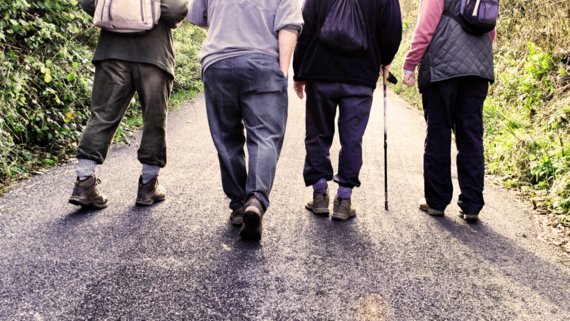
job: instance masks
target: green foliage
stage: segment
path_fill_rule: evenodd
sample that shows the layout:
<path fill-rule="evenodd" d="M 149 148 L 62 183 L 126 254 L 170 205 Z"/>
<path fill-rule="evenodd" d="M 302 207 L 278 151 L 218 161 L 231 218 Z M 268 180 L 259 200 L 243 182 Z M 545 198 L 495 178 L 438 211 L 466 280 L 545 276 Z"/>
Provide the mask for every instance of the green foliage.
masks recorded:
<path fill-rule="evenodd" d="M 419 0 L 407 0 L 403 1 L 400 1 L 403 25 L 403 36 L 398 55 L 394 59 L 391 66 L 390 72 L 394 74 L 399 81 L 393 88 L 396 93 L 408 100 L 411 104 L 419 107 L 421 104 L 421 98 L 417 86 L 409 88 L 402 84 L 403 74 L 402 69 L 406 54 L 410 48 L 413 37 L 413 34 L 416 24 Z"/>
<path fill-rule="evenodd" d="M 176 67 L 175 71 L 176 77 L 174 84 L 174 92 L 184 91 L 203 92 L 203 86 L 201 79 L 201 73 L 200 64 L 197 58 L 203 42 L 207 33 L 198 27 L 192 25 L 185 20 L 183 25 L 173 31 L 173 36 L 175 44 L 176 58 Z"/>
<path fill-rule="evenodd" d="M 64 157 L 65 151 L 72 148 L 79 135 L 88 116 L 86 108 L 92 83 L 93 69 L 89 64 L 89 60 L 96 35 L 96 31 L 90 27 L 90 19 L 79 10 L 78 2 L 73 0 L 57 0 L 45 1 L 5 0 L 0 3 L 0 72 L 0 157 L 0 183 L 5 183 L 19 176 L 24 176 L 35 166 L 52 166 Z M 24 166 L 13 166 L 20 163 Z"/>
<path fill-rule="evenodd" d="M 514 0 L 507 2 L 501 2 L 500 15 L 497 27 L 497 38 L 494 45 L 496 74 L 496 83 L 492 85 L 484 108 L 486 161 L 488 172 L 497 176 L 505 186 L 518 190 L 524 198 L 530 199 L 542 212 L 552 212 L 560 223 L 570 227 L 570 50 L 570 2 L 561 2 L 554 0 Z M 401 0 L 404 22 L 404 40 L 400 51 L 393 64 L 393 73 L 400 75 L 404 59 L 412 40 L 419 0 Z M 398 86 L 396 91 L 418 106 L 422 103 L 417 90 Z M 409 23 L 407 19 L 413 19 L 414 23 Z"/>
<path fill-rule="evenodd" d="M 97 39 L 98 31 L 92 27 L 92 19 L 85 14 L 76 0 L 2 0 L 0 4 L 0 192 L 15 180 L 28 177 L 34 170 L 59 164 L 73 154 L 89 115 L 89 107 L 95 67 L 90 62 Z M 193 26 L 186 24 L 174 31 L 178 62 L 174 87 L 176 91 L 198 92 L 201 88 L 197 55 L 197 51 L 204 37 L 204 32 Z M 143 125 L 139 105 L 135 98 L 116 136 L 118 140 L 125 140 Z"/>

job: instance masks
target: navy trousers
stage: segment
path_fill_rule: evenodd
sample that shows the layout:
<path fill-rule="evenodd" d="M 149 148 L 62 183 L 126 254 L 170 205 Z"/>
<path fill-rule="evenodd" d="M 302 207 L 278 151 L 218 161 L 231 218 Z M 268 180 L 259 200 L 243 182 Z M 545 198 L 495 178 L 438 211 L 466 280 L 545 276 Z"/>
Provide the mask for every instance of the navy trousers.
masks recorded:
<path fill-rule="evenodd" d="M 341 186 L 350 188 L 360 186 L 359 173 L 362 166 L 362 138 L 368 122 L 372 103 L 373 88 L 364 86 L 340 83 L 312 82 L 306 84 L 306 135 L 305 139 L 306 155 L 303 175 L 306 186 L 311 186 L 322 178 L 333 180 L 333 170 L 329 152 L 332 144 L 335 131 L 335 121 L 337 106 L 339 110 L 338 124 L 341 149 L 339 156 L 338 174 L 334 176 L 334 181 Z"/>
<path fill-rule="evenodd" d="M 223 190 L 231 200 L 229 206 L 232 210 L 236 208 L 256 194 L 267 210 L 269 206 L 269 196 L 274 180 L 277 162 L 282 148 L 288 112 L 287 79 L 279 68 L 277 58 L 264 54 L 250 54 L 220 60 L 208 67 L 203 76 L 207 114 L 211 135 L 217 150 L 221 169 Z M 247 170 L 244 149 L 246 140 L 249 160 Z M 244 131 L 244 126 L 247 133 L 247 140 Z"/>
<path fill-rule="evenodd" d="M 421 91 L 425 117 L 427 124 L 427 134 L 425 142 L 424 165 L 424 178 L 425 196 L 428 204 L 431 208 L 442 211 L 451 203 L 453 190 L 451 174 L 451 133 L 455 134 L 458 153 L 457 160 L 458 179 L 461 192 L 458 202 L 459 207 L 467 214 L 479 214 L 484 204 L 483 194 L 485 169 L 483 139 L 483 105 L 488 92 L 488 80 L 479 77 L 472 76 L 451 79 L 435 83 Z"/>

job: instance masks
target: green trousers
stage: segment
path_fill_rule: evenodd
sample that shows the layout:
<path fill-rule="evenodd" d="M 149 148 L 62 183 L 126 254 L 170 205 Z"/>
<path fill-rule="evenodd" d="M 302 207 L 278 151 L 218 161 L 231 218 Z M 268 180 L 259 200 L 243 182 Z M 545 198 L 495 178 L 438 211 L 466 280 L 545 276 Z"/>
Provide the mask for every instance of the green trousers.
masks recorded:
<path fill-rule="evenodd" d="M 165 167 L 167 159 L 166 136 L 167 103 L 171 92 L 173 80 L 171 75 L 156 66 L 149 64 L 116 60 L 106 60 L 96 64 L 95 78 L 92 95 L 91 108 L 91 114 L 78 147 L 77 158 L 93 160 L 99 164 L 103 163 L 106 157 L 114 135 L 136 91 L 141 103 L 143 118 L 143 132 L 138 154 L 138 160 L 144 164 Z"/>

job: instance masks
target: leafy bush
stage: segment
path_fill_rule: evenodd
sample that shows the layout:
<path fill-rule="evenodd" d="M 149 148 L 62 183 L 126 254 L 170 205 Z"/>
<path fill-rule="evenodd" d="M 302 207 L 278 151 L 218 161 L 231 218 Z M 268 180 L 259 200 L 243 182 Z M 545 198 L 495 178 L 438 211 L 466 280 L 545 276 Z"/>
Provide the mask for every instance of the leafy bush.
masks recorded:
<path fill-rule="evenodd" d="M 497 38 L 494 45 L 496 74 L 496 83 L 491 86 L 484 110 L 486 128 L 485 139 L 487 171 L 498 176 L 505 186 L 517 189 L 523 197 L 530 199 L 541 211 L 553 213 L 558 222 L 570 227 L 570 24 L 570 3 L 566 1 L 548 0 L 514 0 L 501 2 L 500 15 L 497 28 Z M 418 0 L 401 0 L 405 34 L 401 50 L 393 64 L 393 72 L 401 77 L 401 69 L 406 54 L 410 46 L 417 17 Z M 417 105 L 421 105 L 421 100 L 416 88 L 409 89 L 399 84 L 395 89 L 399 93 Z"/>
<path fill-rule="evenodd" d="M 35 169 L 56 165 L 73 154 L 89 115 L 90 94 L 93 82 L 94 68 L 90 61 L 96 44 L 98 32 L 92 25 L 92 19 L 82 11 L 77 0 L 3 0 L 0 4 L 0 192 L 15 180 L 29 176 Z M 201 90 L 197 53 L 205 33 L 193 26 L 186 24 L 174 31 L 178 62 L 174 90 L 196 92 Z M 138 104 L 135 100 L 117 134 L 120 141 L 142 125 Z"/>
<path fill-rule="evenodd" d="M 176 77 L 174 84 L 174 92 L 186 91 L 203 92 L 203 85 L 201 80 L 201 73 L 200 64 L 197 58 L 203 42 L 207 33 L 199 28 L 192 25 L 185 20 L 184 23 L 180 28 L 174 30 L 173 35 L 175 45 L 176 59 L 176 67 L 175 71 Z"/>
<path fill-rule="evenodd" d="M 26 176 L 31 168 L 38 166 L 49 166 L 58 162 L 66 150 L 70 150 L 80 134 L 87 117 L 86 107 L 89 103 L 93 72 L 89 60 L 96 37 L 96 30 L 90 27 L 90 19 L 79 10 L 77 1 L 52 0 L 48 1 L 5 0 L 0 3 L 0 68 L 0 134 L 0 183 L 4 184 L 19 176 Z"/>

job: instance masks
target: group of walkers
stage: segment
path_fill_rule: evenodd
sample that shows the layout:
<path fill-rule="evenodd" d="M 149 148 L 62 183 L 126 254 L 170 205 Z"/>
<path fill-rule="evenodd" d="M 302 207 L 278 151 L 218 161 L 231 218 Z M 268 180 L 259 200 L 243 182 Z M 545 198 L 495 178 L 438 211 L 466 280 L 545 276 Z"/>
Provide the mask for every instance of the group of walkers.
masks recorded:
<path fill-rule="evenodd" d="M 403 37 L 399 0 L 305 0 L 302 11 L 299 0 L 161 0 L 160 18 L 152 29 L 145 32 L 127 35 L 102 28 L 93 61 L 96 66 L 92 97 L 91 115 L 78 147 L 77 179 L 69 203 L 100 209 L 108 206 L 108 199 L 99 193 L 95 167 L 104 162 L 113 137 L 136 91 L 139 95 L 143 116 L 143 132 L 138 154 L 142 167 L 136 205 L 149 205 L 166 199 L 166 190 L 158 182 L 159 171 L 166 165 L 166 127 L 167 105 L 174 76 L 174 53 L 171 29 L 176 28 L 185 19 L 208 31 L 199 56 L 210 132 L 218 153 L 223 189 L 229 200 L 231 224 L 241 227 L 241 238 L 257 240 L 261 238 L 263 217 L 270 205 L 270 195 L 284 138 L 288 108 L 287 86 L 289 67 L 293 59 L 294 89 L 299 98 L 306 96 L 306 153 L 303 175 L 306 186 L 313 186 L 313 196 L 304 207 L 318 215 L 328 215 L 330 211 L 329 181 L 334 180 L 339 186 L 333 201 L 333 219 L 345 220 L 357 214 L 351 200 L 352 188 L 360 186 L 359 173 L 362 166 L 362 138 L 369 119 L 373 93 L 381 73 L 387 73 Z M 442 215 L 452 198 L 451 163 L 451 132 L 455 133 L 458 150 L 457 163 L 461 194 L 458 201 L 461 216 L 469 220 L 476 219 L 483 206 L 484 161 L 482 138 L 482 110 L 489 82 L 494 80 L 492 49 L 493 32 L 476 35 L 465 32 L 454 15 L 459 15 L 464 0 L 421 0 L 419 18 L 412 45 L 404 64 L 404 84 L 414 86 L 416 68 L 419 64 L 418 86 L 421 91 L 427 126 L 424 160 L 425 197 L 420 200 L 418 208 L 432 215 Z M 337 107 L 341 152 L 336 176 L 330 159 L 330 150 L 334 136 Z M 96 11 L 97 0 L 81 0 L 82 8 L 93 17 Z M 246 165 L 245 144 L 249 158 Z"/>

